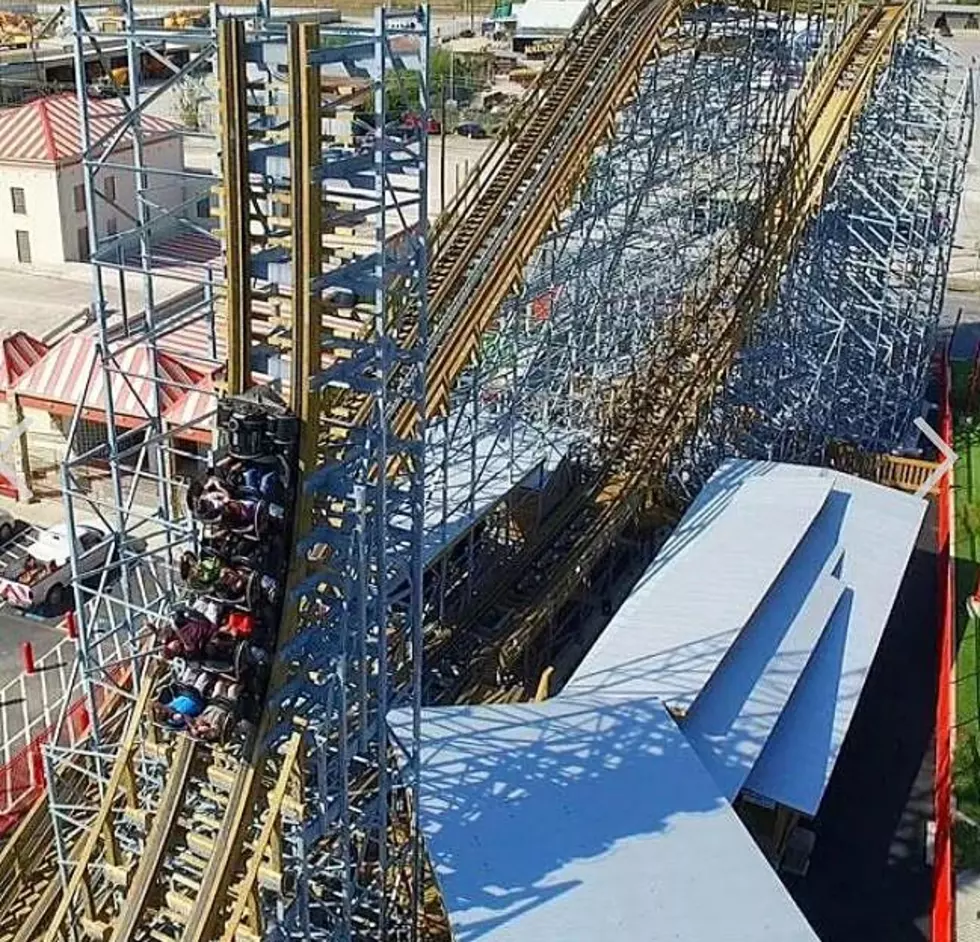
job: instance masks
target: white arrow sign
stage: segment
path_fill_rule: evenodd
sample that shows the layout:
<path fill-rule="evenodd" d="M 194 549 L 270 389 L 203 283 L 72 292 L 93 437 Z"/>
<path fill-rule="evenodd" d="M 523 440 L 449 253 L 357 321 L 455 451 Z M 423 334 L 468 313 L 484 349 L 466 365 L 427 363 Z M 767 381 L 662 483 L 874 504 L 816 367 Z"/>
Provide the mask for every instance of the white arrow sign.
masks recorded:
<path fill-rule="evenodd" d="M 935 446 L 944 457 L 942 463 L 937 466 L 916 492 L 915 497 L 925 498 L 945 474 L 949 472 L 959 457 L 952 449 L 922 417 L 917 417 L 914 421 L 915 425 Z"/>

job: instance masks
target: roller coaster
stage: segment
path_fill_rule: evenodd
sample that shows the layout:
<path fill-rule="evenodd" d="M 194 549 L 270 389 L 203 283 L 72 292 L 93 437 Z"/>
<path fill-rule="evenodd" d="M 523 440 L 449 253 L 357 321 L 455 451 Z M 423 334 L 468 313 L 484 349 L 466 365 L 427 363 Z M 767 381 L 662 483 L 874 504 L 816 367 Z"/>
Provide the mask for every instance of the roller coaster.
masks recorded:
<path fill-rule="evenodd" d="M 119 333 L 95 276 L 107 440 L 76 449 L 64 473 L 68 518 L 95 507 L 113 522 L 115 594 L 76 586 L 79 685 L 93 716 L 87 739 L 66 745 L 55 733 L 45 748 L 46 791 L 0 850 L 0 939 L 197 942 L 284 938 L 449 938 L 417 822 L 418 744 L 394 739 L 384 718 L 396 706 L 420 716 L 421 705 L 528 699 L 560 657 L 570 613 L 600 587 L 624 542 L 669 523 L 682 497 L 675 484 L 702 460 L 704 429 L 765 421 L 739 395 L 756 345 L 785 305 L 798 258 L 808 257 L 829 203 L 838 203 L 876 102 L 900 86 L 910 124 L 931 107 L 942 128 L 922 144 L 916 180 L 931 196 L 914 207 L 902 259 L 922 278 L 944 275 L 972 115 L 972 94 L 921 31 L 913 3 L 727 5 L 601 0 L 589 7 L 442 214 L 428 225 L 426 121 L 407 139 L 386 115 L 389 87 L 414 74 L 421 114 L 429 113 L 427 11 L 379 11 L 372 29 L 329 26 L 260 9 L 254 18 L 218 18 L 184 32 L 200 51 L 173 74 L 177 82 L 216 56 L 220 98 L 218 191 L 224 279 L 170 322 L 148 305 L 142 335 Z M 214 440 L 193 454 L 151 404 L 136 434 L 110 416 L 122 352 L 147 337 L 154 354 L 204 312 L 226 333 L 226 369 L 211 394 Z M 138 134 L 145 103 L 134 86 L 117 132 L 92 131 L 81 97 L 90 196 L 118 137 Z M 150 284 L 155 227 L 150 171 L 137 158 L 136 273 Z M 77 483 L 83 465 L 108 464 L 112 492 L 99 500 Z M 279 380 L 257 375 L 254 350 L 278 345 L 289 368 Z M 371 142 L 329 153 L 344 113 Z M 71 11 L 79 50 L 100 38 L 77 3 Z M 95 255 L 96 271 L 125 267 L 111 243 Z M 915 401 L 927 359 L 920 348 L 907 383 Z M 154 602 L 137 601 L 130 586 L 149 579 L 158 588 Z M 148 483 L 156 513 L 136 512 L 136 490 Z M 124 5 L 130 46 L 144 39 L 131 6 Z M 148 552 L 128 538 L 142 527 L 152 531 Z M 612 297 L 613 275 L 636 292 Z M 936 318 L 936 291 L 921 318 Z"/>

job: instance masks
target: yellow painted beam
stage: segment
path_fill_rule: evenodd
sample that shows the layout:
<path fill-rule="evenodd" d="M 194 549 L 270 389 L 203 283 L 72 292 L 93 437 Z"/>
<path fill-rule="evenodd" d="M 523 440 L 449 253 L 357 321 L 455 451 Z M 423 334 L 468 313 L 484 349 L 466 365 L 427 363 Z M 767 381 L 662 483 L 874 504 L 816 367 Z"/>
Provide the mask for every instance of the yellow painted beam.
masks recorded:
<path fill-rule="evenodd" d="M 322 332 L 320 307 L 309 291 L 310 280 L 320 272 L 320 195 L 313 168 L 319 161 L 321 148 L 317 70 L 307 65 L 310 53 L 317 45 L 320 37 L 314 23 L 293 21 L 289 25 L 289 51 L 292 73 L 295 77 L 291 129 L 291 201 L 296 208 L 293 218 L 298 227 L 293 239 L 294 296 L 292 306 L 292 323 L 294 350 L 293 377 L 291 381 L 292 406 L 300 420 L 300 482 L 305 469 L 313 468 L 319 431 L 319 404 L 309 382 L 320 369 L 320 340 Z M 216 850 L 203 876 L 201 891 L 188 917 L 180 942 L 207 942 L 212 937 L 235 871 L 244 852 L 244 845 L 261 785 L 261 772 L 265 754 L 264 737 L 275 719 L 271 712 L 266 712 L 258 730 L 253 754 L 236 775 L 218 837 Z M 311 525 L 311 506 L 301 486 L 297 487 L 294 536 L 305 534 Z M 277 641 L 277 650 L 292 636 L 297 624 L 295 606 L 286 606 Z M 305 559 L 295 558 L 290 568 L 285 594 L 288 599 L 292 589 L 305 574 Z M 282 669 L 277 657 L 269 689 L 274 689 L 282 679 Z"/>
<path fill-rule="evenodd" d="M 168 775 L 152 825 L 131 886 L 121 907 L 111 935 L 111 942 L 128 942 L 134 935 L 143 917 L 153 884 L 158 875 L 178 817 L 189 780 L 197 743 L 188 736 L 180 735 L 177 741 L 168 771 Z"/>
<path fill-rule="evenodd" d="M 221 160 L 224 182 L 222 208 L 225 243 L 228 370 L 227 389 L 231 395 L 241 394 L 250 384 L 250 232 L 248 138 L 248 113 L 246 100 L 245 37 L 244 20 L 227 17 L 218 21 L 218 74 L 221 112 L 220 129 Z"/>
<path fill-rule="evenodd" d="M 295 733 L 287 745 L 275 787 L 270 794 L 264 822 L 257 841 L 250 849 L 250 857 L 244 879 L 236 888 L 237 899 L 222 934 L 222 942 L 233 942 L 248 908 L 258 881 L 265 851 L 272 841 L 277 828 L 280 824 L 280 815 L 289 784 L 289 777 L 298 758 L 302 738 L 299 733 Z"/>

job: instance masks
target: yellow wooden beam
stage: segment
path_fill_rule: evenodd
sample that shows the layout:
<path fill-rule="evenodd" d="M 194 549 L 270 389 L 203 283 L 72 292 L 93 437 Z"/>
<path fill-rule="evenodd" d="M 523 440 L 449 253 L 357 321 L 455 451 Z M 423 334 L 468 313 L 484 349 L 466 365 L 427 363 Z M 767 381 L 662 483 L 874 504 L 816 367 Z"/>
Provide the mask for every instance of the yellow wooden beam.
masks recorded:
<path fill-rule="evenodd" d="M 117 752 L 114 764 L 100 808 L 85 837 L 66 890 L 55 911 L 44 937 L 44 942 L 56 942 L 65 926 L 66 919 L 70 917 L 73 904 L 76 897 L 82 889 L 91 866 L 97 847 L 111 816 L 119 789 L 129 763 L 140 742 L 139 733 L 142 717 L 148 705 L 153 685 L 152 664 L 143 677 L 140 694 L 136 702 Z"/>
<path fill-rule="evenodd" d="M 302 737 L 298 732 L 291 737 L 282 760 L 277 781 L 270 794 L 263 824 L 258 839 L 251 849 L 251 854 L 244 878 L 237 888 L 237 899 L 223 931 L 222 942 L 234 942 L 238 929 L 249 910 L 263 863 L 266 848 L 270 846 L 279 826 L 283 801 L 286 797 L 293 768 L 298 760 Z"/>
<path fill-rule="evenodd" d="M 241 394 L 250 384 L 250 240 L 248 137 L 248 113 L 246 100 L 245 47 L 244 20 L 228 17 L 218 21 L 218 84 L 222 92 L 220 103 L 220 146 L 225 198 L 222 202 L 223 221 L 222 228 L 225 238 L 228 371 L 227 390 L 232 395 Z"/>

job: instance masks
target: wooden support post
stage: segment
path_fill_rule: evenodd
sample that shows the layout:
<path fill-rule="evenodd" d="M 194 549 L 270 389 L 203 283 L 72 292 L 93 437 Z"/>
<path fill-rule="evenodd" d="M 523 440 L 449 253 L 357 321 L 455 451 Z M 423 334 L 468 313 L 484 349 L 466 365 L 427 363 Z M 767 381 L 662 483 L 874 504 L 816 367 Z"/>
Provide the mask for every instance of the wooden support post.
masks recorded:
<path fill-rule="evenodd" d="M 237 897 L 225 924 L 220 942 L 235 942 L 236 932 L 245 919 L 250 906 L 253 890 L 257 885 L 266 849 L 273 835 L 281 825 L 281 809 L 288 790 L 290 777 L 294 764 L 299 760 L 303 739 L 297 731 L 286 746 L 276 783 L 269 794 L 266 812 L 262 827 L 253 847 L 244 876 L 238 886 Z"/>
<path fill-rule="evenodd" d="M 318 419 L 310 378 L 320 372 L 321 302 L 311 291 L 312 281 L 322 272 L 321 205 L 321 184 L 314 171 L 321 161 L 321 113 L 319 69 L 309 65 L 309 54 L 318 45 L 318 29 L 315 23 L 293 22 L 289 28 L 289 66 L 291 79 L 290 122 L 292 249 L 293 290 L 292 307 L 292 361 L 290 373 L 291 405 L 303 426 Z M 316 454 L 300 455 L 301 474 L 309 470 Z M 311 449 L 317 437 L 308 435 L 301 438 Z"/>
<path fill-rule="evenodd" d="M 34 502 L 36 498 L 31 488 L 32 475 L 29 449 L 28 432 L 29 425 L 26 423 L 20 399 L 16 392 L 11 391 L 13 428 L 23 427 L 23 431 L 19 435 L 15 451 L 17 480 L 12 483 L 16 486 L 18 493 L 18 500 L 24 502 Z"/>
<path fill-rule="evenodd" d="M 550 695 L 550 691 L 551 679 L 555 669 L 552 665 L 545 668 L 540 677 L 534 700 L 536 703 L 544 702 Z"/>
<path fill-rule="evenodd" d="M 227 390 L 233 395 L 242 393 L 250 384 L 250 233 L 248 145 L 248 118 L 246 92 L 244 20 L 224 17 L 218 23 L 218 69 L 220 94 L 220 134 L 221 158 L 224 181 L 221 201 L 226 244 L 227 283 L 226 288 L 226 314 L 228 349 Z"/>
<path fill-rule="evenodd" d="M 313 296 L 312 283 L 322 273 L 322 188 L 316 169 L 321 161 L 321 104 L 320 69 L 309 64 L 310 54 L 319 44 L 319 30 L 315 23 L 295 21 L 289 24 L 291 217 L 292 223 L 292 354 L 290 374 L 290 404 L 300 422 L 299 474 L 302 479 L 316 466 L 320 417 L 320 396 L 312 390 L 311 379 L 321 370 L 322 306 L 319 294 Z M 297 498 L 294 527 L 296 533 L 308 532 L 312 510 L 309 498 L 301 488 Z M 295 633 L 297 621 L 293 606 L 289 608 L 280 630 L 280 644 L 286 641 Z M 290 572 L 290 587 L 306 576 L 306 567 L 300 562 Z"/>

